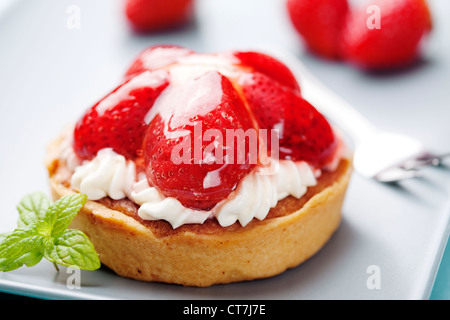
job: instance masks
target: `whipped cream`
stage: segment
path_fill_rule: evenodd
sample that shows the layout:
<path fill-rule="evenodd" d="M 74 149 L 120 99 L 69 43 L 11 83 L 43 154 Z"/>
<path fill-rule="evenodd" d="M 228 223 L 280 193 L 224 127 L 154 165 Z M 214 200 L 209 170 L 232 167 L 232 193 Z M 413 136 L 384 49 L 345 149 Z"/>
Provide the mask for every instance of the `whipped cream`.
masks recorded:
<path fill-rule="evenodd" d="M 119 200 L 128 196 L 132 190 L 136 180 L 136 170 L 134 162 L 126 160 L 123 156 L 116 153 L 111 148 L 107 148 L 99 151 L 94 159 L 90 161 L 84 161 L 81 166 L 76 167 L 71 179 L 71 186 L 87 196 L 89 200 L 98 200 L 104 197 L 108 196 L 115 200 Z"/>
<path fill-rule="evenodd" d="M 138 215 L 145 220 L 164 220 L 169 222 L 174 229 L 184 224 L 201 224 L 208 218 L 212 217 L 210 211 L 203 211 L 191 209 L 183 206 L 177 199 L 170 197 L 166 197 L 155 188 L 149 186 L 146 177 L 136 183 L 130 197 L 133 201 L 139 205 Z"/>
<path fill-rule="evenodd" d="M 227 199 L 221 200 L 211 211 L 200 211 L 184 207 L 179 201 L 174 198 L 166 197 L 158 192 L 155 188 L 149 186 L 146 179 L 136 182 L 130 198 L 140 206 L 138 213 L 141 218 L 147 220 L 167 220 L 174 229 L 184 224 L 203 223 L 206 219 L 215 217 L 221 226 L 226 227 L 231 225 L 238 221 L 242 226 L 246 226 L 254 218 L 261 220 L 265 219 L 270 209 L 276 206 L 278 202 L 290 195 L 299 198 L 306 193 L 307 187 L 316 185 L 317 181 L 314 172 L 306 162 L 295 162 L 288 160 L 281 160 L 278 169 L 274 174 L 268 175 L 264 168 L 258 167 L 252 170 L 238 185 L 237 189 L 232 192 Z"/>
<path fill-rule="evenodd" d="M 263 168 L 258 167 L 251 171 L 239 184 L 236 190 L 231 193 L 229 197 L 216 205 L 212 210 L 212 215 L 217 219 L 221 226 L 229 226 L 238 221 L 244 227 L 254 218 L 261 220 L 265 219 L 271 208 L 275 207 L 279 201 L 289 196 L 300 198 L 306 193 L 308 187 L 313 186 L 317 184 L 316 176 L 311 168 L 307 163 L 302 161 L 298 162 L 287 160 L 283 160 L 279 162 L 278 170 L 271 175 L 267 175 Z"/>

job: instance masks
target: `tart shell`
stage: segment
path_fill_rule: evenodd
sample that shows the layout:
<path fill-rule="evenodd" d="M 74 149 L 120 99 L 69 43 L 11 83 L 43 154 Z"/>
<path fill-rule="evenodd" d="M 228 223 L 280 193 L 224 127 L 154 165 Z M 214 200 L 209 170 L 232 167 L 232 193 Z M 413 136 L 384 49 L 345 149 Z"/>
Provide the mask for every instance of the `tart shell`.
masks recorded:
<path fill-rule="evenodd" d="M 162 221 L 144 221 L 138 217 L 132 202 L 123 204 L 111 199 L 103 201 L 88 201 L 72 222 L 71 227 L 83 231 L 90 239 L 99 255 L 101 262 L 120 276 L 137 280 L 173 283 L 188 286 L 207 287 L 215 284 L 236 282 L 270 277 L 297 266 L 315 254 L 322 248 L 339 226 L 341 219 L 341 210 L 352 169 L 351 160 L 342 159 L 336 172 L 323 174 L 318 180 L 318 185 L 310 188 L 305 196 L 299 199 L 289 197 L 280 201 L 262 221 L 255 219 L 244 228 L 237 223 L 229 227 L 222 227 L 213 219 L 209 219 L 202 225 L 185 225 L 173 230 L 168 222 Z M 67 170 L 57 155 L 59 140 L 50 146 L 47 162 L 52 197 L 56 200 L 63 196 L 74 192 L 67 182 Z"/>

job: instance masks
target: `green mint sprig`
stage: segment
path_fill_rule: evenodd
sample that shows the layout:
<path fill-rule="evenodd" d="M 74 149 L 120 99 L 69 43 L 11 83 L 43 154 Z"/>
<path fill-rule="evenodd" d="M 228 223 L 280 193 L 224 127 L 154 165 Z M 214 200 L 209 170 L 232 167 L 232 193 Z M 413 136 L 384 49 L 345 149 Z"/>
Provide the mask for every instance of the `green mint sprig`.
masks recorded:
<path fill-rule="evenodd" d="M 67 229 L 71 222 L 87 201 L 87 196 L 80 194 L 74 194 L 63 197 L 53 203 L 43 192 L 36 192 L 24 197 L 17 206 L 19 213 L 18 228 L 11 232 L 0 235 L 0 270 L 5 272 L 14 270 L 23 266 L 31 267 L 37 264 L 44 258 L 54 263 L 57 269 L 57 264 L 70 267 L 74 267 L 85 270 L 97 270 L 101 265 L 98 255 L 88 237 L 80 231 L 75 229 Z"/>

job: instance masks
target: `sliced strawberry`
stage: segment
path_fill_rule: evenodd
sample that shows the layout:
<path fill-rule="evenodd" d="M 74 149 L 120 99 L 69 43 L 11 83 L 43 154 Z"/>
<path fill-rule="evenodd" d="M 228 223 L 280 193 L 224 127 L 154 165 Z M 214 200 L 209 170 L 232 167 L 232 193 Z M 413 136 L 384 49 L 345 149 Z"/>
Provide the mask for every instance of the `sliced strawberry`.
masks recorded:
<path fill-rule="evenodd" d="M 250 67 L 255 71 L 262 73 L 270 77 L 281 84 L 296 91 L 300 91 L 299 85 L 295 77 L 289 68 L 284 64 L 278 60 L 270 56 L 257 52 L 248 51 L 250 52 L 234 52 L 233 55 L 240 60 L 241 64 L 245 66 Z"/>
<path fill-rule="evenodd" d="M 286 158 L 306 161 L 317 168 L 322 168 L 331 162 L 335 154 L 337 146 L 337 142 L 331 127 L 323 115 L 316 110 L 309 102 L 302 98 L 295 99 L 285 107 L 284 114 L 286 118 L 284 130 L 285 133 L 283 143 L 284 148 L 282 152 Z"/>
<path fill-rule="evenodd" d="M 340 33 L 344 23 L 348 9 L 348 5 L 347 0 L 287 0 L 287 6 L 290 17 L 294 27 L 301 36 L 310 50 L 319 55 L 332 59 L 339 58 L 339 51 Z"/>
<path fill-rule="evenodd" d="M 195 53 L 191 50 L 180 46 L 174 45 L 155 45 L 148 48 L 141 52 L 131 65 L 125 74 L 125 78 L 128 79 L 133 76 L 141 73 L 148 70 L 153 71 L 163 67 L 165 67 L 178 61 L 179 58 Z"/>
<path fill-rule="evenodd" d="M 155 100 L 168 84 L 168 73 L 161 70 L 154 72 L 145 72 L 125 82 L 101 100 L 86 112 L 77 124 L 74 133 L 74 150 L 81 159 L 91 159 L 96 156 L 97 152 L 104 148 L 113 148 L 115 152 L 121 154 L 130 159 L 134 159 L 142 153 L 142 143 L 147 127 L 144 118 L 152 106 Z"/>
<path fill-rule="evenodd" d="M 144 144 L 144 156 L 148 181 L 167 197 L 174 197 L 187 207 L 206 211 L 228 196 L 236 187 L 239 182 L 253 167 L 257 161 L 257 154 L 251 161 L 251 155 L 247 143 L 244 149 L 240 148 L 238 143 L 233 136 L 226 137 L 235 130 L 240 129 L 244 132 L 253 128 L 251 117 L 230 81 L 218 72 L 212 71 L 195 78 L 178 87 L 174 87 L 172 92 L 167 91 L 166 96 L 158 100 L 158 106 L 155 105 L 155 114 L 150 123 Z"/>
<path fill-rule="evenodd" d="M 372 6 L 379 9 L 373 12 L 373 17 L 367 13 L 367 6 L 355 8 L 348 17 L 342 36 L 342 54 L 345 59 L 358 66 L 367 69 L 387 69 L 405 66 L 415 61 L 420 53 L 420 45 L 423 38 L 432 29 L 432 21 L 429 9 L 425 0 L 401 0 L 397 1 L 385 0 L 371 1 Z M 375 24 L 378 19 L 379 25 Z"/>
<path fill-rule="evenodd" d="M 181 25 L 187 22 L 193 16 L 193 0 L 127 0 L 125 4 L 125 12 L 132 28 L 138 32 L 149 32 L 158 31 Z"/>
<path fill-rule="evenodd" d="M 279 129 L 279 155 L 281 159 L 291 159 L 297 161 L 304 160 L 319 168 L 330 162 L 336 147 L 335 137 L 329 124 L 325 118 L 311 105 L 296 92 L 277 83 L 267 76 L 257 72 L 242 75 L 239 82 L 243 89 L 243 92 L 261 128 L 270 130 L 275 129 Z M 271 152 L 271 142 L 269 138 L 267 142 L 268 151 Z"/>

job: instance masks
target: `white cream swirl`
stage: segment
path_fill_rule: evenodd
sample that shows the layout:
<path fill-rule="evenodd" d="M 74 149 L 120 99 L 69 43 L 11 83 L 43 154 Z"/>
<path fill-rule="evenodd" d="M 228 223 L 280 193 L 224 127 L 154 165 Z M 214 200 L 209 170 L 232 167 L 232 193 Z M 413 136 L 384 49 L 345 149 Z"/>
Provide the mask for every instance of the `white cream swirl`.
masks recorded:
<path fill-rule="evenodd" d="M 228 198 L 222 201 L 209 211 L 199 211 L 187 208 L 174 198 L 166 197 L 161 194 L 154 188 L 149 186 L 145 178 L 135 184 L 130 196 L 133 201 L 140 205 L 138 213 L 143 220 L 167 220 L 174 229 L 184 224 L 203 223 L 207 218 L 215 217 L 221 226 L 226 227 L 231 225 L 238 221 L 242 226 L 246 226 L 254 218 L 261 220 L 265 219 L 270 209 L 276 206 L 279 200 L 291 195 L 297 198 L 303 196 L 309 186 L 316 185 L 317 181 L 313 171 L 306 162 L 294 162 L 287 159 L 279 162 L 278 168 L 274 174 L 268 175 L 260 168 L 254 169 L 240 182 L 236 190 L 232 192 Z"/>
<path fill-rule="evenodd" d="M 139 205 L 138 215 L 145 220 L 166 220 L 171 224 L 174 229 L 184 224 L 202 224 L 210 215 L 210 211 L 204 211 L 194 210 L 183 206 L 177 199 L 170 197 L 166 197 L 159 192 L 156 188 L 149 186 L 146 177 L 135 184 L 130 196 L 133 201 Z"/>
<path fill-rule="evenodd" d="M 84 161 L 82 165 L 77 167 L 74 172 L 71 179 L 71 185 L 80 192 L 87 195 L 89 200 L 98 200 L 104 197 L 108 196 L 115 200 L 119 200 L 127 197 L 130 193 L 136 180 L 136 170 L 134 162 L 125 160 L 125 157 L 116 153 L 110 148 L 99 150 L 96 157 L 91 161 Z"/>
<path fill-rule="evenodd" d="M 307 187 L 316 185 L 317 181 L 313 171 L 307 163 L 302 161 L 298 162 L 294 162 L 289 160 L 281 160 L 275 173 L 267 176 L 264 171 L 258 168 L 254 170 L 243 179 L 236 190 L 228 198 L 217 205 L 214 215 L 222 226 L 228 226 L 234 224 L 237 220 L 243 226 L 247 225 L 254 218 L 261 220 L 265 219 L 270 209 L 276 206 L 279 201 L 289 196 L 300 198 L 306 193 Z"/>

